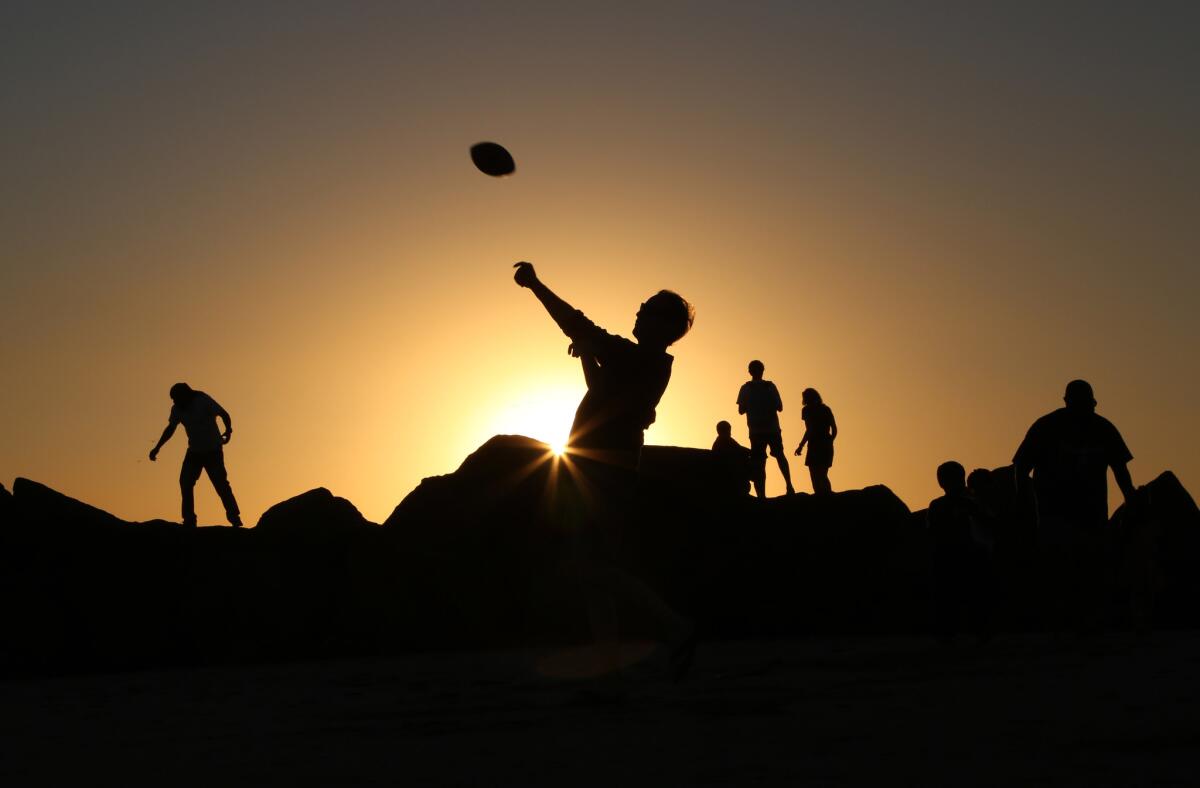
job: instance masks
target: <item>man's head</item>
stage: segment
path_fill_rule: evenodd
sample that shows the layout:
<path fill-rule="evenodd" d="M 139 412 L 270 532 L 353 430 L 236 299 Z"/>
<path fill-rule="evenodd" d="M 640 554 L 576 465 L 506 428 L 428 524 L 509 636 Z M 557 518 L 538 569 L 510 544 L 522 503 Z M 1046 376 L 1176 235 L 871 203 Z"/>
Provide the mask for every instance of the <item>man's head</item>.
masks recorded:
<path fill-rule="evenodd" d="M 761 380 L 765 371 L 765 365 L 759 360 L 752 360 L 748 366 L 748 371 L 753 380 Z"/>
<path fill-rule="evenodd" d="M 942 490 L 948 493 L 963 491 L 966 487 L 966 473 L 963 465 L 955 461 L 947 461 L 938 466 L 936 473 L 938 483 Z"/>
<path fill-rule="evenodd" d="M 991 471 L 983 468 L 975 468 L 967 477 L 966 485 L 971 492 L 977 495 L 981 495 L 990 487 L 991 479 Z"/>
<path fill-rule="evenodd" d="M 731 425 L 729 421 L 722 420 L 717 423 L 716 428 L 718 436 L 726 438 L 731 436 Z"/>
<path fill-rule="evenodd" d="M 170 389 L 170 398 L 177 404 L 183 405 L 190 401 L 195 391 L 187 384 L 182 381 L 173 385 Z"/>
<path fill-rule="evenodd" d="M 1076 379 L 1067 384 L 1064 396 L 1064 401 L 1068 409 L 1076 411 L 1094 411 L 1096 406 L 1093 390 L 1089 383 L 1081 379 Z"/>
<path fill-rule="evenodd" d="M 638 341 L 666 347 L 677 341 L 687 333 L 693 325 L 695 312 L 691 304 L 674 292 L 662 289 L 643 303 L 637 314 L 633 334 Z"/>

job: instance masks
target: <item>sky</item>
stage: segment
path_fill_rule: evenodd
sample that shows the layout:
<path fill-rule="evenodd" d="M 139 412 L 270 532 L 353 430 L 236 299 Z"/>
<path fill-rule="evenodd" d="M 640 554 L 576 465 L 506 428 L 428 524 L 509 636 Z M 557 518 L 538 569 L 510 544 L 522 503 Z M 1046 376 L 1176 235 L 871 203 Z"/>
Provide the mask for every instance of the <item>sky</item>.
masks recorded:
<path fill-rule="evenodd" d="M 549 287 L 612 332 L 629 335 L 639 303 L 661 287 L 677 290 L 696 306 L 695 329 L 672 349 L 675 371 L 647 443 L 708 448 L 722 418 L 747 442 L 734 402 L 750 359 L 761 359 L 783 395 L 782 437 L 789 452 L 801 438 L 800 391 L 819 389 L 841 428 L 830 478 L 836 490 L 885 483 L 915 510 L 937 495 L 935 466 L 955 458 L 968 468 L 1006 465 L 1032 420 L 1060 406 L 1065 383 L 1084 377 L 1132 450 L 1136 484 L 1170 470 L 1199 492 L 1200 294 L 1200 11 L 1194 3 L 588 2 L 5 3 L 0 31 L 0 483 L 27 476 L 128 519 L 177 518 L 182 430 L 152 464 L 146 457 L 167 422 L 170 384 L 183 380 L 215 397 L 234 417 L 225 463 L 248 521 L 281 499 L 324 485 L 378 522 L 425 477 L 449 472 L 494 433 L 564 438 L 584 382 L 564 338 L 529 293 L 512 284 L 512 262 L 530 260 Z M 518 162 L 515 175 L 495 180 L 472 168 L 467 148 L 482 139 L 503 143 Z M 223 521 L 217 497 L 203 478 L 196 492 L 201 523 Z M 810 489 L 801 459 L 791 458 L 798 489 Z M 767 493 L 783 492 L 772 466 Z"/>

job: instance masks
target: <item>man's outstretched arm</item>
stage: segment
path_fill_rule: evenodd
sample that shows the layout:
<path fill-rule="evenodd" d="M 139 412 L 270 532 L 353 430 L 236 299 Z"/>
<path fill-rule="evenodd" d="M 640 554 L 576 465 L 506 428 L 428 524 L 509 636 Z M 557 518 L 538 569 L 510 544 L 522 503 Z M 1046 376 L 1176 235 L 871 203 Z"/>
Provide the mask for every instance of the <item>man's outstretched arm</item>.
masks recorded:
<path fill-rule="evenodd" d="M 156 461 L 158 452 L 161 448 L 173 435 L 177 426 L 177 422 L 171 421 L 167 425 L 154 448 L 149 452 L 149 460 Z"/>
<path fill-rule="evenodd" d="M 513 265 L 515 269 L 514 280 L 519 286 L 530 289 L 542 304 L 550 316 L 567 336 L 574 338 L 578 335 L 580 327 L 580 316 L 577 310 L 558 296 L 539 280 L 531 263 L 522 261 Z"/>

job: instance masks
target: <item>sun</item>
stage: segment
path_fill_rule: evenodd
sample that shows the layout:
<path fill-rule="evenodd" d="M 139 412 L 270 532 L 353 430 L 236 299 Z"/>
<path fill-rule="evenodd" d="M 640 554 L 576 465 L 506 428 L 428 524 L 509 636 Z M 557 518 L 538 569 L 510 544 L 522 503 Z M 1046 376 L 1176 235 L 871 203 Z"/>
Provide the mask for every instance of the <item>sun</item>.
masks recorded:
<path fill-rule="evenodd" d="M 572 422 L 579 397 L 578 391 L 567 387 L 536 390 L 523 395 L 516 395 L 502 406 L 491 422 L 493 434 L 512 434 L 523 435 L 547 443 L 554 454 L 560 456 L 565 452 Z"/>

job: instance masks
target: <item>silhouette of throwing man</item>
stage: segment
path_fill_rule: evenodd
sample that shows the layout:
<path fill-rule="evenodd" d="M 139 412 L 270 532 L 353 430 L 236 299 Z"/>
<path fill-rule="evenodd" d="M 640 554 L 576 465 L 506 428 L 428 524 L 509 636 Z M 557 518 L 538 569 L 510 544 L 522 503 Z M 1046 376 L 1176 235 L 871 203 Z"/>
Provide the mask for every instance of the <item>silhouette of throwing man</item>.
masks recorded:
<path fill-rule="evenodd" d="M 823 402 L 819 393 L 814 388 L 806 388 L 802 393 L 802 418 L 805 424 L 805 433 L 794 454 L 799 457 L 806 443 L 809 449 L 804 463 L 809 469 L 813 490 L 817 494 L 832 494 L 832 487 L 828 477 L 829 468 L 833 465 L 834 448 L 833 443 L 837 436 L 837 426 L 831 409 Z"/>
<path fill-rule="evenodd" d="M 746 415 L 750 440 L 750 448 L 754 470 L 753 484 L 758 498 L 765 498 L 765 478 L 766 452 L 769 447 L 771 455 L 775 457 L 786 484 L 786 492 L 791 495 L 795 492 L 791 481 L 789 464 L 783 449 L 781 431 L 777 413 L 783 410 L 781 398 L 774 383 L 763 379 L 765 369 L 762 361 L 754 360 L 747 365 L 751 380 L 742 385 L 737 398 L 738 412 Z"/>
<path fill-rule="evenodd" d="M 694 629 L 653 591 L 615 566 L 612 532 L 628 515 L 646 429 L 656 420 L 656 408 L 670 380 L 673 358 L 665 350 L 690 330 L 695 312 L 685 299 L 670 291 L 660 291 L 645 301 L 638 310 L 633 330 L 635 341 L 607 333 L 541 283 L 531 263 L 515 263 L 514 282 L 532 292 L 571 342 L 570 353 L 580 358 L 588 388 L 577 409 L 568 441 L 568 460 L 575 491 L 563 491 L 575 499 L 559 510 L 566 526 L 571 527 L 572 564 L 585 590 L 594 633 L 600 642 L 615 648 L 617 630 L 615 596 L 641 608 L 657 619 L 671 647 L 671 670 L 678 679 L 689 669 L 695 645 Z"/>
<path fill-rule="evenodd" d="M 159 450 L 173 435 L 178 425 L 182 423 L 188 438 L 188 448 L 184 457 L 179 479 L 182 497 L 182 516 L 184 526 L 196 527 L 196 516 L 194 508 L 194 487 L 202 471 L 206 472 L 224 506 L 228 521 L 235 527 L 242 526 L 239 509 L 227 477 L 222 448 L 232 438 L 231 418 L 227 411 L 208 395 L 181 382 L 171 386 L 170 396 L 173 401 L 167 425 L 154 448 L 149 452 L 149 460 L 156 461 Z M 218 433 L 216 422 L 217 417 L 225 423 L 225 433 Z"/>
<path fill-rule="evenodd" d="M 1107 473 L 1110 468 L 1127 504 L 1135 506 L 1135 489 L 1126 464 L 1133 458 L 1120 433 L 1110 421 L 1095 413 L 1096 402 L 1091 385 L 1082 379 L 1069 382 L 1064 395 L 1065 406 L 1034 421 L 1013 459 L 1017 483 L 1023 489 L 1032 473 L 1038 511 L 1038 538 L 1052 563 L 1050 579 L 1062 596 L 1054 603 L 1067 602 L 1081 618 L 1096 614 L 1094 602 L 1102 592 L 1106 526 L 1108 519 Z M 1079 621 L 1086 626 L 1095 622 Z"/>

